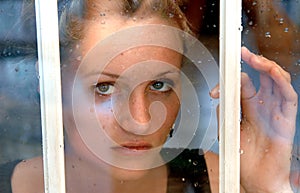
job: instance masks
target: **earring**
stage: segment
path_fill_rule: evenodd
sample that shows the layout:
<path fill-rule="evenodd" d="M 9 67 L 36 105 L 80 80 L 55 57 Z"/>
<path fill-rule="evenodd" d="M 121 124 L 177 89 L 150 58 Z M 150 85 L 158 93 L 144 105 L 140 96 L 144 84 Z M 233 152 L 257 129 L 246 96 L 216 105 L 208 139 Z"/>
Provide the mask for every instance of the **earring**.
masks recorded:
<path fill-rule="evenodd" d="M 175 126 L 175 122 L 170 129 L 169 135 L 170 139 L 173 135 Z"/>

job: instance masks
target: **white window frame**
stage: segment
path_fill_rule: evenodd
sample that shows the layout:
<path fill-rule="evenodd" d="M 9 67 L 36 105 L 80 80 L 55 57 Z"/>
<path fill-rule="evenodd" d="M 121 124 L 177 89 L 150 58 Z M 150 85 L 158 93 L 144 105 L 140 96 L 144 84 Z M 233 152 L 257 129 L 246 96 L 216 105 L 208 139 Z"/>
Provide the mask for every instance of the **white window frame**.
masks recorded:
<path fill-rule="evenodd" d="M 37 31 L 40 83 L 41 109 L 43 146 L 45 193 L 65 193 L 66 189 L 65 184 L 64 143 L 63 138 L 62 108 L 61 91 L 61 83 L 58 28 L 57 0 L 35 0 L 36 11 Z M 220 0 L 220 100 L 220 120 L 221 126 L 219 138 L 220 140 L 220 159 L 219 163 L 220 169 L 220 182 L 219 187 L 220 193 L 225 193 L 229 192 L 236 193 L 240 192 L 240 73 L 241 69 L 240 65 L 241 41 L 241 11 L 241 0 L 232 0 L 230 1 Z"/>
<path fill-rule="evenodd" d="M 38 55 L 40 86 L 40 93 L 41 113 L 43 153 L 44 177 L 44 183 L 45 193 L 65 193 L 65 181 L 64 148 L 63 131 L 62 110 L 61 87 L 60 60 L 59 51 L 59 36 L 58 29 L 57 0 L 35 0 L 36 16 L 37 33 L 38 51 Z"/>
<path fill-rule="evenodd" d="M 226 193 L 231 192 L 236 193 L 240 192 L 240 109 L 240 98 L 241 66 L 240 62 L 241 60 L 241 47 L 242 15 L 242 5 L 241 0 L 229 0 L 231 1 L 220 0 L 220 77 L 220 125 L 219 138 L 220 142 L 219 173 L 220 182 L 219 185 L 219 193 Z"/>

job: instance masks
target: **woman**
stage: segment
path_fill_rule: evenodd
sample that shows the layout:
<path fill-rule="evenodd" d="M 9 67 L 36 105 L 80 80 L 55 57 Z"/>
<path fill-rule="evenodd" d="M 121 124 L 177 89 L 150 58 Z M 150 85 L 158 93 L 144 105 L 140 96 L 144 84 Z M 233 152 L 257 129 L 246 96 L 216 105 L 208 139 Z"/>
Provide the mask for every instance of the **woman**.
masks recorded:
<path fill-rule="evenodd" d="M 66 133 L 66 180 L 67 192 L 152 192 L 203 192 L 218 191 L 215 183 L 208 184 L 206 164 L 209 168 L 209 177 L 212 181 L 216 180 L 213 156 L 207 153 L 206 162 L 198 152 L 186 150 L 175 154 L 174 159 L 165 161 L 169 154 L 173 154 L 172 150 L 165 152 L 163 145 L 172 134 L 175 121 L 183 101 L 181 93 L 184 86 L 181 80 L 181 68 L 183 56 L 179 51 L 185 47 L 177 33 L 160 32 L 158 39 L 166 44 L 170 43 L 179 50 L 170 49 L 169 46 L 158 46 L 149 44 L 129 47 L 121 51 L 117 49 L 125 42 L 112 42 L 110 36 L 126 29 L 140 29 L 140 35 L 129 37 L 143 42 L 156 32 L 152 27 L 165 26 L 189 31 L 188 25 L 177 4 L 170 0 L 160 1 L 156 0 L 130 1 L 91 0 L 89 1 L 74 1 L 61 15 L 61 32 L 69 38 L 62 39 L 63 46 L 72 46 L 62 52 L 63 95 L 64 125 Z M 253 68 L 261 72 L 261 89 L 257 92 L 246 74 L 242 74 L 242 96 L 243 118 L 241 124 L 241 143 L 244 153 L 241 157 L 241 183 L 247 192 L 292 192 L 289 180 L 290 157 L 295 126 L 295 117 L 297 109 L 297 96 L 290 84 L 290 76 L 275 63 L 250 53 L 246 48 L 242 48 L 242 58 Z M 24 192 L 43 192 L 42 158 L 38 157 L 16 165 L 12 178 L 12 189 L 13 193 Z M 218 98 L 217 87 L 210 93 L 213 98 Z"/>

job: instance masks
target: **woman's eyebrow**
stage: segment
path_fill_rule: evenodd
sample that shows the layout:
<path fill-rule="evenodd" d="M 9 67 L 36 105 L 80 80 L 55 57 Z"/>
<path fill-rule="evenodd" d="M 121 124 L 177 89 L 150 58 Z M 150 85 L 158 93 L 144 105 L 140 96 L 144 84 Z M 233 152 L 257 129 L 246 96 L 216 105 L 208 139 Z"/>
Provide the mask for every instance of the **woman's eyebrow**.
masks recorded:
<path fill-rule="evenodd" d="M 87 72 L 86 77 L 94 76 L 98 76 L 99 77 L 103 75 L 113 78 L 117 79 L 121 76 L 119 74 L 115 74 L 110 72 L 101 71 L 103 72 L 94 72 L 88 73 Z"/>
<path fill-rule="evenodd" d="M 121 75 L 112 73 L 108 72 L 105 72 L 105 71 L 101 73 L 100 72 L 99 76 L 103 75 L 111 77 L 116 79 L 120 77 L 120 76 Z"/>
<path fill-rule="evenodd" d="M 167 71 L 160 73 L 157 75 L 155 76 L 158 77 L 163 76 L 167 74 L 174 74 L 172 73 L 176 74 L 180 74 L 180 70 L 170 70 L 168 71 Z"/>

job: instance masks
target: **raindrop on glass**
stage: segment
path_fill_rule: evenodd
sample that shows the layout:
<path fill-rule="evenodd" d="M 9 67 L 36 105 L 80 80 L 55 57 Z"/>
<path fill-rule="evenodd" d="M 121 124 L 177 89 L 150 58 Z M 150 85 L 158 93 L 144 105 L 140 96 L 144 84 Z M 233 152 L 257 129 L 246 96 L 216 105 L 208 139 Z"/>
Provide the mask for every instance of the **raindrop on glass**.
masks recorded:
<path fill-rule="evenodd" d="M 169 18 L 173 18 L 174 16 L 174 14 L 172 13 L 170 13 L 168 14 Z"/>
<path fill-rule="evenodd" d="M 271 33 L 270 32 L 266 32 L 265 35 L 266 38 L 271 38 Z"/>
<path fill-rule="evenodd" d="M 279 24 L 283 24 L 284 22 L 284 18 L 280 18 L 279 20 Z"/>
<path fill-rule="evenodd" d="M 285 28 L 284 31 L 284 32 L 288 32 L 289 30 L 289 28 Z"/>
<path fill-rule="evenodd" d="M 244 150 L 240 149 L 239 152 L 242 156 L 243 152 L 244 154 Z"/>

